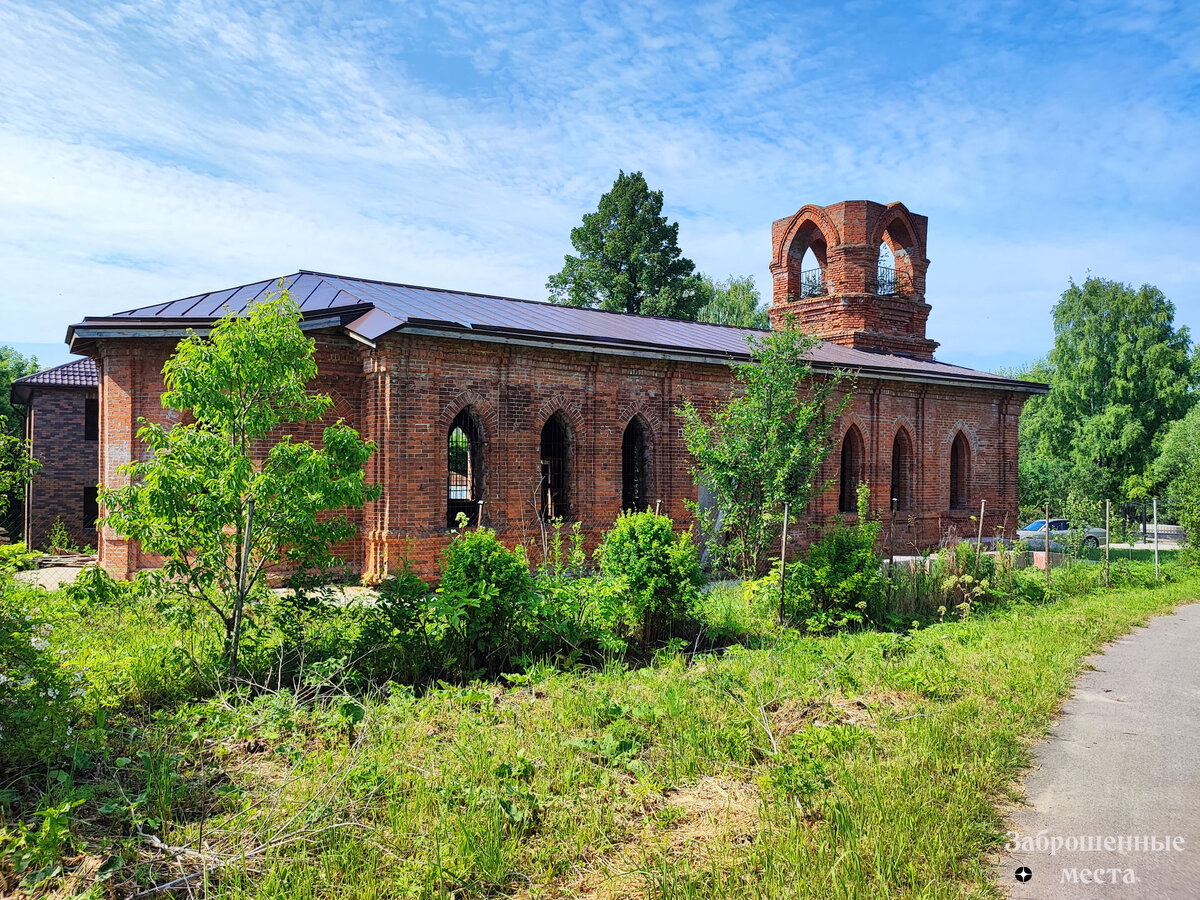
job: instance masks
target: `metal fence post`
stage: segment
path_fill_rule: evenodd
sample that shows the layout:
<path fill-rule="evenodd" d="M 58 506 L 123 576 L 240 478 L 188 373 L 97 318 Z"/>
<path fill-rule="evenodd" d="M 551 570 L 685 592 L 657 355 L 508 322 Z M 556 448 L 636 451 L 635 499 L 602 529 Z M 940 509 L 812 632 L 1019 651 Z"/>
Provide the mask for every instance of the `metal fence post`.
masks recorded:
<path fill-rule="evenodd" d="M 1110 588 L 1110 563 L 1109 559 L 1110 553 L 1110 523 L 1111 501 L 1106 499 L 1105 504 L 1105 586 Z"/>
<path fill-rule="evenodd" d="M 1157 505 L 1157 498 L 1153 498 L 1153 516 L 1154 538 L 1154 550 L 1155 572 L 1156 583 L 1159 581 L 1159 543 L 1158 528 Z"/>

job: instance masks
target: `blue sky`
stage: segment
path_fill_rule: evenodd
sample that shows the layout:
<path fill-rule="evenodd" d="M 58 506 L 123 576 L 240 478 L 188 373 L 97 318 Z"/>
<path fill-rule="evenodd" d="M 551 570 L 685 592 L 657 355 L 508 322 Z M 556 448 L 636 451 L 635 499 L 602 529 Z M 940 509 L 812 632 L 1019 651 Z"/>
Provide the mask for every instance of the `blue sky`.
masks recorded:
<path fill-rule="evenodd" d="M 1051 344 L 1050 308 L 1069 280 L 1094 275 L 1160 286 L 1177 305 L 1177 322 L 1200 327 L 1200 6 L 1169 3 L 702 3 L 324 3 L 0 2 L 0 342 L 38 350 L 45 363 L 68 358 L 60 344 L 67 325 L 79 318 L 284 274 L 302 268 L 542 299 L 546 279 L 570 250 L 568 233 L 622 169 L 641 170 L 664 195 L 685 252 L 711 275 L 750 274 L 769 291 L 770 223 L 803 205 L 851 199 L 898 200 L 930 218 L 929 328 L 946 360 L 988 369 L 1042 356 Z"/>

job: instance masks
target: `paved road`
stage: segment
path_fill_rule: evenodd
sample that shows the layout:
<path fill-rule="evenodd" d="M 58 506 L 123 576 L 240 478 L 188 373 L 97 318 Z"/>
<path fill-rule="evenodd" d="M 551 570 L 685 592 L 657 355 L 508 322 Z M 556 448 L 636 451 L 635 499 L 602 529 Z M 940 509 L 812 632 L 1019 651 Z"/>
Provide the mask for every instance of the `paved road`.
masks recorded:
<path fill-rule="evenodd" d="M 1160 617 L 1114 644 L 1092 660 L 1097 669 L 1082 676 L 1049 740 L 1035 750 L 1036 766 L 1023 787 L 1029 804 L 1013 815 L 1011 827 L 1024 839 L 1045 830 L 1044 840 L 1063 839 L 1063 845 L 1052 856 L 1049 850 L 1015 851 L 1002 859 L 998 876 L 1013 898 L 1165 898 L 1169 900 L 1200 898 L 1200 603 L 1180 608 L 1176 614 Z M 1120 839 L 1127 837 L 1183 838 L 1168 851 L 1129 850 Z M 1074 838 L 1098 840 L 1099 851 L 1067 850 Z M 1026 866 L 1033 875 L 1024 885 L 1016 881 L 1016 869 Z M 1111 849 L 1104 849 L 1105 838 L 1112 838 Z"/>

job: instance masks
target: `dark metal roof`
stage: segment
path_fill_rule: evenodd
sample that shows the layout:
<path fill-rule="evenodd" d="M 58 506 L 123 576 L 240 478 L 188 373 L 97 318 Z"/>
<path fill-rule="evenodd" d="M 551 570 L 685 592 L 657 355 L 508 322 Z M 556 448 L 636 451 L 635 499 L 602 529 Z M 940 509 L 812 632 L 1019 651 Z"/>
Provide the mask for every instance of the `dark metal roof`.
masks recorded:
<path fill-rule="evenodd" d="M 296 274 L 120 312 L 104 317 L 89 317 L 68 330 L 67 340 L 75 351 L 94 338 L 158 334 L 164 336 L 181 334 L 189 327 L 202 327 L 230 312 L 241 313 L 273 291 L 286 287 L 304 315 L 307 327 L 336 327 L 369 344 L 394 331 L 465 337 L 486 340 L 557 345 L 620 353 L 727 361 L 748 358 L 748 340 L 763 332 L 727 326 L 560 306 L 544 302 L 339 276 L 302 270 Z M 882 377 L 897 377 L 914 380 L 945 380 L 1039 392 L 1039 386 L 934 361 L 870 352 L 822 342 L 811 354 L 817 368 L 851 368 Z"/>
<path fill-rule="evenodd" d="M 97 389 L 99 384 L 99 372 L 96 363 L 89 358 L 75 360 L 14 380 L 10 387 L 10 398 L 12 403 L 27 404 L 32 393 L 37 387 L 44 387 L 74 389 Z"/>

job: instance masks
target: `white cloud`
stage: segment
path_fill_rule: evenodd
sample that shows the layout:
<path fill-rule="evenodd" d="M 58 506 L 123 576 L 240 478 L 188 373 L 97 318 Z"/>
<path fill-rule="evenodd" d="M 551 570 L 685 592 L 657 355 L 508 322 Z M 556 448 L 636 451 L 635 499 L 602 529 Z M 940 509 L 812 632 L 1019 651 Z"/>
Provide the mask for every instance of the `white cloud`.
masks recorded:
<path fill-rule="evenodd" d="M 1122 55 L 1120 42 L 1162 35 L 1173 12 L 1150 8 L 1129 16 L 1094 9 L 1086 23 L 990 5 L 949 20 L 933 8 L 914 12 L 915 27 L 885 6 L 805 10 L 709 3 L 693 8 L 659 4 L 500 4 L 455 0 L 430 7 L 207 2 L 32 6 L 0 1 L 0 265 L 6 270 L 3 340 L 52 341 L 80 317 L 307 268 L 539 298 L 569 245 L 567 233 L 621 169 L 643 169 L 680 222 L 684 249 L 714 276 L 751 272 L 768 292 L 769 224 L 802 204 L 854 198 L 899 199 L 930 218 L 932 332 L 947 358 L 1040 356 L 1048 344 L 1048 309 L 1072 274 L 1157 282 L 1177 302 L 1183 321 L 1197 321 L 1196 228 L 1182 199 L 1200 189 L 1197 113 L 1187 101 L 1190 37 L 1154 44 L 1163 60 Z M 1044 43 L 1037 22 L 1056 38 Z"/>

